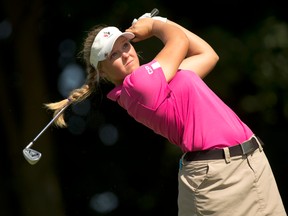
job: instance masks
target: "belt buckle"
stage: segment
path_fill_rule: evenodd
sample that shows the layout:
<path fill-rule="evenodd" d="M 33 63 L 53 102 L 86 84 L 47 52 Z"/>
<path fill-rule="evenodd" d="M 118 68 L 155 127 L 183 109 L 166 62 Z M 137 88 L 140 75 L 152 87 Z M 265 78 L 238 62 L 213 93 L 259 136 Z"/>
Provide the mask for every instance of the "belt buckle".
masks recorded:
<path fill-rule="evenodd" d="M 250 153 L 254 151 L 255 150 L 253 145 L 251 144 L 253 143 L 255 138 L 253 136 L 252 139 L 241 144 L 240 145 L 240 146 L 242 150 L 243 154 L 245 154 L 245 155 Z M 256 139 L 255 141 L 257 142 Z"/>

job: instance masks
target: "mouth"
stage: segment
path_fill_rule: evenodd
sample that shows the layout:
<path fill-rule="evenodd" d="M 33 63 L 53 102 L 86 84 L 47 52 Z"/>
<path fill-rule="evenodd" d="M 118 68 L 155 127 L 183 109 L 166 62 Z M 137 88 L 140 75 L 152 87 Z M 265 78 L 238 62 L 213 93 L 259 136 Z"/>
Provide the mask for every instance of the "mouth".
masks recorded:
<path fill-rule="evenodd" d="M 130 65 L 133 61 L 134 60 L 132 60 L 128 61 L 125 65 L 126 67 Z"/>

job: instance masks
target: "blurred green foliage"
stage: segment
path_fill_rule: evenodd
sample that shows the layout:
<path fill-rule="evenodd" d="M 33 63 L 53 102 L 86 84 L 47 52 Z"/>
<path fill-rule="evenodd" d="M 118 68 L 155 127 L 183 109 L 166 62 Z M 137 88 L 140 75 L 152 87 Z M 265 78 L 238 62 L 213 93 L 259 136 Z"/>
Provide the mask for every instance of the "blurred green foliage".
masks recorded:
<path fill-rule="evenodd" d="M 58 46 L 65 39 L 72 39 L 80 50 L 86 32 L 95 24 L 103 23 L 117 26 L 123 30 L 128 27 L 133 19 L 157 6 L 161 15 L 178 22 L 202 37 L 212 45 L 220 56 L 220 62 L 204 81 L 265 141 L 265 148 L 281 192 L 285 205 L 288 200 L 287 180 L 288 151 L 286 134 L 288 130 L 288 18 L 284 7 L 280 4 L 263 4 L 251 7 L 250 2 L 236 2 L 227 4 L 223 2 L 203 3 L 191 7 L 184 1 L 171 2 L 157 1 L 115 1 L 103 2 L 87 0 L 81 1 L 3 1 L 0 10 L 0 23 L 4 20 L 11 22 L 13 31 L 10 37 L 0 41 L 0 61 L 1 131 L 2 139 L 1 144 L 3 156 L 0 161 L 1 175 L 0 215 L 51 216 L 51 214 L 75 216 L 102 215 L 159 215 L 177 215 L 177 176 L 178 160 L 181 155 L 179 149 L 132 119 L 116 104 L 106 100 L 104 95 L 99 98 L 91 98 L 94 109 L 87 117 L 87 130 L 81 135 L 72 134 L 66 129 L 52 129 L 43 136 L 38 147 L 45 156 L 40 163 L 32 167 L 22 158 L 22 149 L 51 116 L 41 109 L 44 102 L 62 99 L 57 89 L 57 79 L 61 71 L 58 62 L 59 53 Z M 107 214 L 94 212 L 89 204 L 94 194 L 111 191 L 119 197 L 119 205 L 117 209 Z M 108 147 L 101 144 L 97 132 L 100 125 L 106 123 L 113 124 L 119 131 L 119 140 L 116 145 Z M 144 61 L 149 61 L 161 47 L 157 40 L 152 39 L 135 45 Z"/>

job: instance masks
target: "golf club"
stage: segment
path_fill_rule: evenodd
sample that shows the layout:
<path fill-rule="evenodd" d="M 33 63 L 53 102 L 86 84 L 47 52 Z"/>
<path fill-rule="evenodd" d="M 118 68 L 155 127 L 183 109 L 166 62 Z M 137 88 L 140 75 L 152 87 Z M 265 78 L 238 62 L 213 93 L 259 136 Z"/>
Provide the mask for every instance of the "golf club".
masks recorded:
<path fill-rule="evenodd" d="M 40 159 L 42 155 L 41 153 L 35 150 L 31 149 L 31 147 L 34 143 L 40 136 L 45 130 L 47 130 L 50 125 L 57 119 L 60 114 L 64 112 L 64 110 L 70 105 L 69 101 L 53 118 L 31 142 L 23 149 L 23 154 L 26 160 L 32 165 L 36 164 Z"/>
<path fill-rule="evenodd" d="M 58 117 L 70 104 L 71 103 L 67 103 L 53 118 L 42 130 L 23 150 L 23 154 L 26 160 L 32 165 L 36 164 L 40 159 L 42 155 L 41 153 L 31 148 L 31 147 L 37 139 L 41 136 L 43 132 L 47 130 L 48 128 Z M 151 17 L 156 16 L 159 12 L 160 11 L 156 8 L 155 8 L 151 11 L 150 15 Z"/>

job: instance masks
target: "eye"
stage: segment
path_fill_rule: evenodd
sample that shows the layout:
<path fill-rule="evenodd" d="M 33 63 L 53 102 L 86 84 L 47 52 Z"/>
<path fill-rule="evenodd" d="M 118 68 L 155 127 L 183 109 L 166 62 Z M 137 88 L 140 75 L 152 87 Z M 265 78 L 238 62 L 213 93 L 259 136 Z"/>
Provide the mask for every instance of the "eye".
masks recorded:
<path fill-rule="evenodd" d="M 124 51 L 128 51 L 130 48 L 130 43 L 129 42 L 125 42 L 123 45 L 123 49 Z"/>
<path fill-rule="evenodd" d="M 123 52 L 128 52 L 130 49 L 131 45 L 128 40 L 127 42 L 125 42 L 122 44 L 121 45 L 119 48 L 119 50 L 116 50 L 110 54 L 109 58 L 112 62 L 113 61 L 117 59 L 120 58 Z"/>
<path fill-rule="evenodd" d="M 110 60 L 112 60 L 112 61 L 117 59 L 118 57 L 119 59 L 120 53 L 117 51 L 116 51 L 110 54 Z"/>

